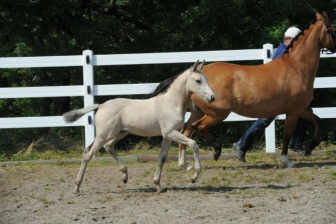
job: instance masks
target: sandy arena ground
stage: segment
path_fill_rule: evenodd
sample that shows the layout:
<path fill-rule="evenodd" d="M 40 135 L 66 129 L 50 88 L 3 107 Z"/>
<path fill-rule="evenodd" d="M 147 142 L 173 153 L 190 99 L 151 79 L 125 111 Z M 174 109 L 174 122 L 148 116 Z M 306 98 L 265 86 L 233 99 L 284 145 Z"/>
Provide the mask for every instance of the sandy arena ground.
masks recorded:
<path fill-rule="evenodd" d="M 191 183 L 192 170 L 188 172 L 177 167 L 177 161 L 166 162 L 162 176 L 161 184 L 166 190 L 162 193 L 157 194 L 153 184 L 153 177 L 157 166 L 157 162 L 127 164 L 129 172 L 129 181 L 125 185 L 121 180 L 121 173 L 115 163 L 104 163 L 92 164 L 87 168 L 81 188 L 80 196 L 73 194 L 74 182 L 80 165 L 38 165 L 6 166 L 0 168 L 0 223 L 33 223 L 121 223 L 125 224 L 172 223 L 286 223 L 323 223 L 327 224 L 336 223 L 336 165 L 335 156 L 325 156 L 294 160 L 296 167 L 289 169 L 279 168 L 279 158 L 246 158 L 250 161 L 244 165 L 236 160 L 202 161 L 203 170 L 196 184 Z"/>

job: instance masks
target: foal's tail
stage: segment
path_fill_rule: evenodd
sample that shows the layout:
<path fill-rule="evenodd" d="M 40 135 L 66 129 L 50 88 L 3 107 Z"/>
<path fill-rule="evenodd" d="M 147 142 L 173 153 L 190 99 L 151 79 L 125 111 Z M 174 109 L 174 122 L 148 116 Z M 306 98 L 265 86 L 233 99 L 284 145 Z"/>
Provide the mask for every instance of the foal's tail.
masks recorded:
<path fill-rule="evenodd" d="M 63 114 L 63 118 L 66 123 L 71 123 L 77 120 L 85 114 L 98 108 L 99 106 L 99 104 L 95 104 L 84 108 L 67 112 Z"/>

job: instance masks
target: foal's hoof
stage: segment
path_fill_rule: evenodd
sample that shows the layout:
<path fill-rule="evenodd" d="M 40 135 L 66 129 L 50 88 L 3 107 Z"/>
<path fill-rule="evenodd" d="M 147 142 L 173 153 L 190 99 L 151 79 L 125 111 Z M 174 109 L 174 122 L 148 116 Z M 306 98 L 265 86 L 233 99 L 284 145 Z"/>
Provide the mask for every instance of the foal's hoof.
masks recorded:
<path fill-rule="evenodd" d="M 126 184 L 128 180 L 127 179 L 123 179 L 124 184 Z"/>
<path fill-rule="evenodd" d="M 197 181 L 193 179 L 192 180 L 191 182 L 194 183 Z"/>

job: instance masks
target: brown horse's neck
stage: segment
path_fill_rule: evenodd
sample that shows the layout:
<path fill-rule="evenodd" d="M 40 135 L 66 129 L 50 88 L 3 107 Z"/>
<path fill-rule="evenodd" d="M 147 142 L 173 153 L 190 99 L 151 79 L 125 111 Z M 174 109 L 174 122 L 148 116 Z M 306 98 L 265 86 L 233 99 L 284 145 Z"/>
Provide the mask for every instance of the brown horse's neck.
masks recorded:
<path fill-rule="evenodd" d="M 309 86 L 313 85 L 314 80 L 317 73 L 318 68 L 320 59 L 321 42 L 322 38 L 321 39 L 321 34 L 325 28 L 325 26 L 322 21 L 318 21 L 310 26 L 309 29 L 305 30 L 303 34 L 299 36 L 293 43 L 293 46 L 289 50 L 287 58 L 291 59 L 288 61 L 295 63 L 294 65 L 298 70 L 302 76 L 302 78 Z"/>

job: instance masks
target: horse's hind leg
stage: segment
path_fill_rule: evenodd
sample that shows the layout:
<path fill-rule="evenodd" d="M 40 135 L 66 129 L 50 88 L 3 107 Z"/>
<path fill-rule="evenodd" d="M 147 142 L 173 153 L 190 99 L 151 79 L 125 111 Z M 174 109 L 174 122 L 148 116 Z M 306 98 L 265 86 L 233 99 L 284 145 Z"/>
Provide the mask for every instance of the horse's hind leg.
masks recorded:
<path fill-rule="evenodd" d="M 222 148 L 221 143 L 208 132 L 207 129 L 211 126 L 215 125 L 223 121 L 228 115 L 223 112 L 222 117 L 221 119 L 215 119 L 207 115 L 204 115 L 201 119 L 196 122 L 192 124 L 194 129 L 195 129 L 203 136 L 209 141 L 210 141 L 214 148 L 214 152 L 213 155 L 215 160 L 217 161 L 221 154 Z"/>
<path fill-rule="evenodd" d="M 122 132 L 120 132 L 115 138 L 108 142 L 104 145 L 105 150 L 114 158 L 120 167 L 120 169 L 122 173 L 122 179 L 125 184 L 127 183 L 128 179 L 128 172 L 127 167 L 123 162 L 115 151 L 114 149 L 114 145 L 120 140 L 130 133 L 126 131 Z"/>
<path fill-rule="evenodd" d="M 306 108 L 301 114 L 300 117 L 304 119 L 308 120 L 314 124 L 315 128 L 314 138 L 313 139 L 311 143 L 305 147 L 305 155 L 307 156 L 311 155 L 311 153 L 315 147 L 319 145 L 320 141 L 321 129 L 321 120 L 318 116 L 314 114 L 310 108 Z"/>
<path fill-rule="evenodd" d="M 93 143 L 89 147 L 85 148 L 84 153 L 83 151 L 83 156 L 80 169 L 75 182 L 75 188 L 73 192 L 74 193 L 79 193 L 79 189 L 82 182 L 86 167 L 87 167 L 87 165 L 97 151 L 101 148 L 104 143 L 104 140 L 96 137 Z"/>
<path fill-rule="evenodd" d="M 160 185 L 160 180 L 163 167 L 163 166 L 166 161 L 168 155 L 168 151 L 170 147 L 171 143 L 171 141 L 167 139 L 163 138 L 162 143 L 161 151 L 159 157 L 159 162 L 154 178 L 154 183 L 158 193 L 162 191 L 162 189 Z"/>

